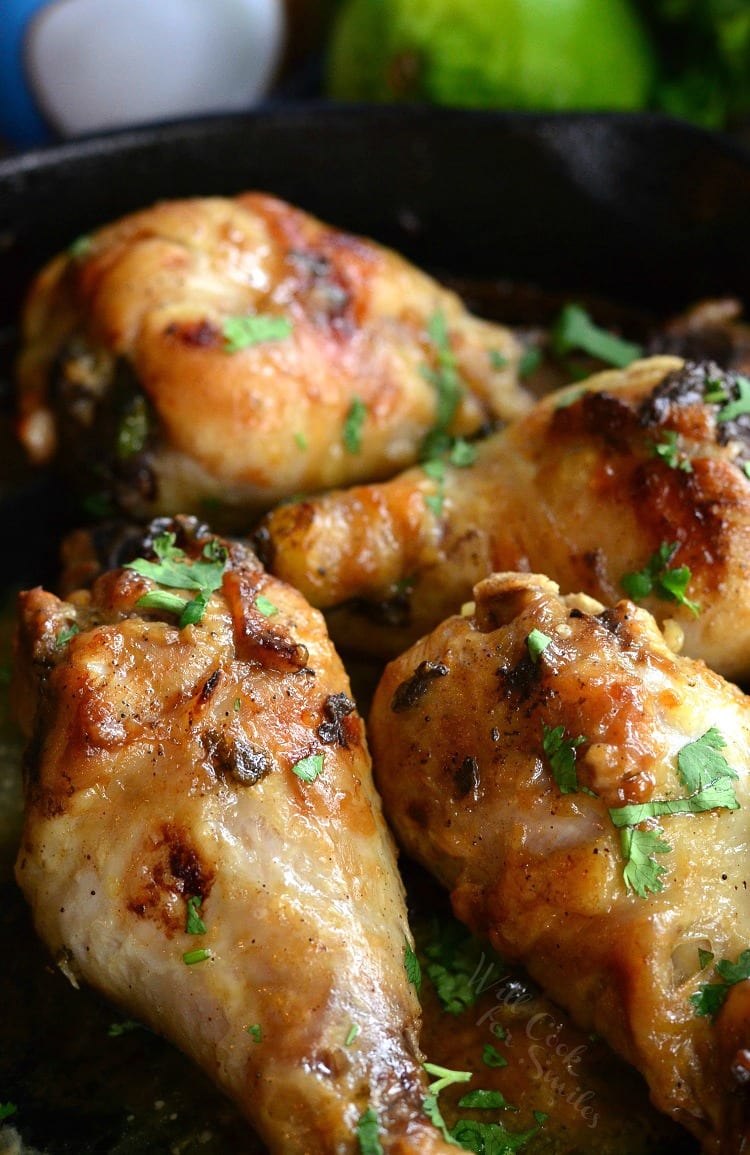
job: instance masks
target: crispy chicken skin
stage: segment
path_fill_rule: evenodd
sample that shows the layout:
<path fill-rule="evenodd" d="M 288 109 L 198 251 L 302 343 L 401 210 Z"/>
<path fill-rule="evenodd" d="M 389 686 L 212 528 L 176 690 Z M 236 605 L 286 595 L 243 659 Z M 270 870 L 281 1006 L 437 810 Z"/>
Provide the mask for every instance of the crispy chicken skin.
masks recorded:
<path fill-rule="evenodd" d="M 417 1037 L 420 1007 L 404 967 L 405 945 L 411 941 L 395 856 L 372 782 L 363 724 L 351 700 L 348 681 L 317 613 L 291 588 L 266 575 L 253 555 L 233 544 L 221 588 L 211 596 L 202 621 L 182 628 L 135 604 L 155 583 L 127 568 L 113 570 L 65 603 L 40 588 L 21 594 L 15 697 L 29 741 L 26 759 L 26 820 L 16 871 L 40 935 L 69 978 L 89 982 L 128 1014 L 172 1040 L 206 1070 L 243 1110 L 273 1152 L 356 1152 L 358 1120 L 368 1109 L 376 1113 L 383 1150 L 401 1154 L 447 1150 L 421 1109 L 426 1087 Z M 321 756 L 322 772 L 307 782 L 293 770 L 302 759 Z M 205 933 L 186 933 L 190 901 L 197 899 Z M 205 539 L 190 536 L 183 522 L 177 542 L 196 558 Z M 190 962 L 195 950 L 210 956 Z"/>
<path fill-rule="evenodd" d="M 730 404 L 739 408 L 737 378 L 709 364 L 697 366 L 666 355 L 635 362 L 628 369 L 607 371 L 541 400 L 528 415 L 478 445 L 475 465 L 462 469 L 446 462 L 443 482 L 417 467 L 384 484 L 360 487 L 277 509 L 262 523 L 256 539 L 269 567 L 323 609 L 348 604 L 329 619 L 334 639 L 392 657 L 468 600 L 474 583 L 495 570 L 544 571 L 566 591 L 585 590 L 610 606 L 623 596 L 622 576 L 643 571 L 663 546 L 672 550 L 666 569 L 690 568 L 686 597 L 701 608 L 699 613 L 673 599 L 658 583 L 642 603 L 662 622 L 672 618 L 684 634 L 684 651 L 734 679 L 750 676 L 750 483 L 743 467 L 750 457 L 750 406 L 732 418 Z"/>
<path fill-rule="evenodd" d="M 449 424 L 455 433 L 473 432 L 485 422 L 515 417 L 531 403 L 516 379 L 520 347 L 508 329 L 470 317 L 457 297 L 394 253 L 370 241 L 345 234 L 270 196 L 251 192 L 231 199 L 209 198 L 161 203 L 99 230 L 50 263 L 39 275 L 27 300 L 18 372 L 20 437 L 34 462 L 56 459 L 75 479 L 113 498 L 123 511 L 137 517 L 205 510 L 210 502 L 212 524 L 242 529 L 251 517 L 289 495 L 390 476 L 418 459 L 425 435 L 445 416 L 435 376 L 445 369 L 446 350 L 427 331 L 436 314 L 445 321 L 448 350 L 465 386 Z M 224 327 L 231 318 L 258 316 L 289 327 L 232 353 Z"/>
<path fill-rule="evenodd" d="M 750 981 L 729 986 L 717 1017 L 699 1016 L 690 1001 L 704 983 L 721 983 L 707 955 L 734 962 L 750 943 L 747 869 L 750 852 L 750 706 L 742 692 L 699 663 L 672 654 L 650 614 L 625 600 L 609 610 L 583 596 L 559 597 L 555 583 L 536 575 L 499 574 L 477 584 L 475 607 L 448 621 L 387 667 L 373 703 L 369 733 L 377 782 L 387 816 L 404 848 L 432 871 L 449 890 L 456 915 L 509 960 L 522 962 L 541 985 L 585 1030 L 598 1032 L 646 1077 L 654 1103 L 690 1129 L 710 1152 L 744 1152 L 750 1139 L 747 1104 L 750 1063 Z M 609 808 L 687 795 L 677 773 L 677 752 L 716 727 L 726 744 L 720 752 L 739 777 L 731 782 L 740 808 L 672 814 L 640 823 L 643 830 L 658 825 L 671 851 L 658 852 L 663 890 L 626 886 L 624 850 Z M 573 752 L 577 792 L 563 793 L 543 742 L 544 728 L 563 727 Z M 551 640 L 535 661 L 527 641 L 534 628 Z"/>

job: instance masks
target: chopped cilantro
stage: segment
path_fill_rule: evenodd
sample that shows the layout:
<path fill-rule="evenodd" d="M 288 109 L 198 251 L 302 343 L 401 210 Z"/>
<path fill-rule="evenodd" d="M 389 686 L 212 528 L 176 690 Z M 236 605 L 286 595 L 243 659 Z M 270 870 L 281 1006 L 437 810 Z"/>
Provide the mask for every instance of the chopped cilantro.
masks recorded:
<path fill-rule="evenodd" d="M 443 461 L 439 459 L 425 461 L 423 468 L 428 477 L 437 483 L 437 493 L 425 495 L 424 500 L 425 504 L 437 518 L 441 516 L 445 497 L 444 489 L 445 473 L 445 466 Z"/>
<path fill-rule="evenodd" d="M 378 1137 L 379 1125 L 377 1116 L 372 1107 L 368 1108 L 360 1117 L 357 1124 L 357 1134 L 359 1145 L 360 1155 L 383 1155 L 383 1149 Z"/>
<path fill-rule="evenodd" d="M 475 1003 L 480 995 L 492 982 L 493 976 L 499 975 L 501 960 L 491 951 L 487 950 L 455 919 L 448 917 L 432 920 L 429 939 L 423 949 L 427 959 L 426 972 L 435 989 L 444 1010 L 452 1014 L 458 1014 Z"/>
<path fill-rule="evenodd" d="M 728 396 L 724 387 L 721 381 L 716 379 L 706 378 L 706 387 L 704 393 L 704 401 L 708 403 L 720 403 L 728 400 Z"/>
<path fill-rule="evenodd" d="M 259 592 L 255 597 L 254 604 L 256 608 L 266 618 L 271 617 L 279 613 L 278 609 L 266 596 Z"/>
<path fill-rule="evenodd" d="M 483 1061 L 488 1067 L 495 1068 L 502 1068 L 508 1065 L 507 1059 L 498 1051 L 494 1045 L 490 1043 L 486 1043 L 483 1048 L 482 1057 Z"/>
<path fill-rule="evenodd" d="M 719 961 L 714 967 L 722 982 L 701 984 L 697 993 L 690 997 L 690 1002 L 695 1008 L 695 1015 L 715 1017 L 724 1004 L 728 995 L 730 987 L 740 982 L 750 979 L 750 949 L 741 952 L 736 963 L 726 960 Z"/>
<path fill-rule="evenodd" d="M 13 1115 L 17 1112 L 17 1105 L 10 1101 L 3 1103 L 0 1102 L 0 1121 L 1 1121 Z"/>
<path fill-rule="evenodd" d="M 293 329 L 292 322 L 286 317 L 263 314 L 256 314 L 233 316 L 226 319 L 223 326 L 223 335 L 225 339 L 225 349 L 227 353 L 234 353 L 251 346 L 264 342 L 281 340 L 289 336 Z"/>
<path fill-rule="evenodd" d="M 662 600 L 674 601 L 684 605 L 697 617 L 700 612 L 700 606 L 688 598 L 686 592 L 691 576 L 691 570 L 686 566 L 669 570 L 669 563 L 679 547 L 679 543 L 662 542 L 659 548 L 649 559 L 642 571 L 624 574 L 621 579 L 621 587 L 633 601 L 637 602 L 653 593 Z"/>
<path fill-rule="evenodd" d="M 422 447 L 422 459 L 428 459 L 444 452 L 450 448 L 452 439 L 447 431 L 453 420 L 463 393 L 463 387 L 457 370 L 455 356 L 451 347 L 443 311 L 439 309 L 432 314 L 427 324 L 427 333 L 437 357 L 437 369 L 422 365 L 419 373 L 434 387 L 436 394 L 436 413 L 434 425 L 425 438 Z"/>
<path fill-rule="evenodd" d="M 450 450 L 448 459 L 451 465 L 458 468 L 466 468 L 471 466 L 476 462 L 477 454 L 477 449 L 475 445 L 461 438 L 456 438 Z"/>
<path fill-rule="evenodd" d="M 698 948 L 698 957 L 701 970 L 705 969 L 713 961 L 715 956 L 712 951 Z"/>
<path fill-rule="evenodd" d="M 679 470 L 688 473 L 692 472 L 692 465 L 688 457 L 680 453 L 678 446 L 679 434 L 673 430 L 663 430 L 660 441 L 652 444 L 652 454 L 662 459 L 670 468 Z"/>
<path fill-rule="evenodd" d="M 262 1029 L 260 1025 L 256 1023 L 246 1028 L 246 1032 L 250 1035 L 254 1042 L 258 1043 L 262 1041 Z"/>
<path fill-rule="evenodd" d="M 322 773 L 324 760 L 323 754 L 316 754 L 305 757 L 292 766 L 292 771 L 299 779 L 305 783 L 312 783 Z"/>
<path fill-rule="evenodd" d="M 241 700 L 240 698 L 236 698 L 234 702 L 234 710 L 235 712 L 239 712 L 241 708 Z"/>
<path fill-rule="evenodd" d="M 350 1046 L 360 1033 L 360 1026 L 356 1023 L 352 1023 L 346 1036 L 344 1043 L 345 1046 Z"/>
<path fill-rule="evenodd" d="M 65 628 L 63 628 L 57 636 L 55 644 L 57 649 L 63 649 L 71 640 L 75 636 L 80 632 L 79 626 L 75 623 L 71 623 L 71 625 Z"/>
<path fill-rule="evenodd" d="M 433 1124 L 441 1133 L 449 1144 L 453 1142 L 452 1141 L 445 1122 L 439 1107 L 437 1096 L 433 1094 L 429 1094 L 423 1099 L 422 1106 L 424 1112 Z"/>
<path fill-rule="evenodd" d="M 205 544 L 200 558 L 190 561 L 182 550 L 175 546 L 175 534 L 166 532 L 159 535 L 154 541 L 153 548 L 159 560 L 155 562 L 140 557 L 125 566 L 163 586 L 182 589 L 194 589 L 198 591 L 193 599 L 187 599 L 160 591 L 152 591 L 137 600 L 136 604 L 142 608 L 157 609 L 180 615 L 179 624 L 180 628 L 200 621 L 212 592 L 221 586 L 227 561 L 227 550 L 214 539 Z"/>
<path fill-rule="evenodd" d="M 459 1120 L 451 1130 L 450 1135 L 460 1146 L 479 1155 L 511 1155 L 538 1133 L 548 1116 L 542 1112 L 535 1111 L 534 1115 L 537 1125 L 523 1132 L 509 1132 L 501 1123 L 485 1123 L 473 1120 Z"/>
<path fill-rule="evenodd" d="M 342 441 L 348 453 L 357 454 L 361 451 L 362 441 L 362 427 L 367 416 L 367 405 L 358 397 L 354 397 L 349 408 L 342 432 Z"/>
<path fill-rule="evenodd" d="M 446 1068 L 426 1061 L 423 1066 L 428 1075 L 437 1076 L 429 1085 L 429 1090 L 437 1096 L 443 1089 L 454 1084 L 468 1082 L 472 1079 L 472 1073 L 469 1071 L 459 1071 Z"/>
<path fill-rule="evenodd" d="M 587 740 L 584 736 L 580 735 L 574 739 L 566 739 L 565 734 L 565 729 L 562 725 L 552 728 L 544 724 L 542 741 L 543 749 L 549 763 L 552 775 L 562 794 L 578 792 L 578 780 L 575 766 L 576 758 L 576 748 Z"/>
<path fill-rule="evenodd" d="M 500 370 L 506 368 L 509 362 L 507 356 L 495 349 L 490 349 L 488 355 L 491 367 L 494 370 Z"/>
<path fill-rule="evenodd" d="M 510 1105 L 500 1091 L 494 1090 L 477 1089 L 464 1095 L 458 1102 L 458 1107 L 481 1109 L 501 1109 L 513 1111 L 518 1111 L 517 1107 Z"/>
<path fill-rule="evenodd" d="M 550 644 L 552 639 L 543 632 L 536 628 L 533 628 L 526 639 L 527 648 L 532 662 L 536 663 L 539 658 Z"/>
<path fill-rule="evenodd" d="M 192 896 L 187 899 L 186 933 L 193 935 L 202 935 L 206 933 L 206 926 L 198 912 L 202 904 L 202 898 L 199 896 Z"/>
<path fill-rule="evenodd" d="M 568 304 L 562 310 L 551 332 L 551 344 L 555 353 L 562 356 L 574 351 L 582 351 L 610 365 L 621 368 L 625 367 L 642 355 L 643 351 L 640 345 L 626 341 L 594 323 L 587 311 L 577 304 Z"/>
<path fill-rule="evenodd" d="M 86 256 L 92 247 L 93 241 L 90 234 L 82 234 L 73 240 L 68 248 L 68 253 L 70 257 L 79 260 Z"/>
<path fill-rule="evenodd" d="M 207 949 L 201 948 L 187 952 L 182 955 L 183 961 L 186 965 L 193 965 L 207 960 L 211 958 L 211 952 Z"/>
<path fill-rule="evenodd" d="M 408 981 L 413 985 L 418 994 L 421 988 L 422 976 L 420 963 L 414 951 L 409 942 L 405 939 L 403 956 L 404 960 L 404 965 Z"/>
<path fill-rule="evenodd" d="M 308 448 L 308 442 L 307 438 L 303 432 L 299 431 L 294 434 L 295 442 L 300 451 L 306 451 Z"/>
<path fill-rule="evenodd" d="M 532 345 L 524 349 L 519 360 L 518 368 L 519 378 L 524 379 L 533 374 L 540 364 L 542 360 L 542 352 L 540 348 Z"/>
<path fill-rule="evenodd" d="M 658 800 L 637 804 L 632 804 L 609 810 L 610 817 L 617 828 L 636 825 L 648 819 L 668 815 L 690 813 L 702 813 L 714 809 L 722 809 L 737 810 L 739 806 L 730 780 L 724 776 L 709 783 L 700 790 L 687 797 L 682 798 Z"/>
<path fill-rule="evenodd" d="M 746 477 L 750 478 L 750 461 L 746 461 L 743 466 L 743 471 Z"/>
<path fill-rule="evenodd" d="M 750 379 L 743 375 L 736 375 L 735 382 L 738 392 L 738 398 L 734 400 L 729 400 L 717 414 L 716 419 L 719 424 L 734 420 L 743 415 L 750 413 Z"/>
<path fill-rule="evenodd" d="M 690 794 L 703 790 L 718 779 L 724 777 L 737 779 L 738 775 L 719 751 L 726 746 L 726 742 L 719 730 L 713 727 L 696 740 L 687 744 L 678 752 L 677 763 L 678 774 L 682 783 Z"/>
<path fill-rule="evenodd" d="M 139 395 L 134 398 L 130 407 L 121 419 L 117 429 L 116 440 L 116 455 L 121 460 L 126 460 L 142 452 L 147 440 L 150 429 L 150 417 L 147 403 L 144 395 Z"/>
<path fill-rule="evenodd" d="M 654 856 L 671 852 L 671 846 L 661 838 L 663 831 L 659 828 L 645 831 L 632 827 L 626 827 L 621 830 L 621 844 L 625 865 L 623 869 L 623 877 L 629 892 L 634 892 L 642 898 L 646 898 L 648 893 L 657 893 L 663 890 L 662 875 L 666 873 L 666 868 L 656 861 Z"/>
<path fill-rule="evenodd" d="M 110 1024 L 107 1030 L 107 1036 L 111 1038 L 120 1037 L 135 1030 L 142 1029 L 142 1024 L 134 1020 L 125 1020 Z"/>

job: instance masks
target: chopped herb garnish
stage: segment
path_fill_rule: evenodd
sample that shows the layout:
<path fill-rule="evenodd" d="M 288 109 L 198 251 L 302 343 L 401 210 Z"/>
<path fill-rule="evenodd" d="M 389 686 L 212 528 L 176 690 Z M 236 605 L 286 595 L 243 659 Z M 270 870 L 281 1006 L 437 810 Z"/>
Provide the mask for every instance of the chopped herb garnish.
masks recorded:
<path fill-rule="evenodd" d="M 625 865 L 623 869 L 623 876 L 627 889 L 645 898 L 649 892 L 656 893 L 663 891 L 662 875 L 666 873 L 666 868 L 656 861 L 654 856 L 671 852 L 671 847 L 660 837 L 663 833 L 662 829 L 644 830 L 626 826 L 621 832 L 621 844 Z"/>
<path fill-rule="evenodd" d="M 662 542 L 659 548 L 649 559 L 642 571 L 624 574 L 621 579 L 621 587 L 633 601 L 638 602 L 652 593 L 664 600 L 677 602 L 684 605 L 697 617 L 700 612 L 700 606 L 688 598 L 686 592 L 691 576 L 691 570 L 686 566 L 669 570 L 669 563 L 679 547 L 679 542 L 672 543 Z"/>
<path fill-rule="evenodd" d="M 507 1059 L 498 1051 L 494 1045 L 490 1043 L 486 1043 L 483 1048 L 482 1057 L 483 1061 L 488 1067 L 495 1068 L 502 1068 L 508 1065 Z"/>
<path fill-rule="evenodd" d="M 706 378 L 706 387 L 704 393 L 704 401 L 708 403 L 720 403 L 728 400 L 728 396 L 724 387 L 721 381 L 716 379 Z"/>
<path fill-rule="evenodd" d="M 526 642 L 528 651 L 532 662 L 536 663 L 541 655 L 551 643 L 551 638 L 543 632 L 536 628 L 533 628 L 527 637 Z"/>
<path fill-rule="evenodd" d="M 693 471 L 689 458 L 680 452 L 678 447 L 679 435 L 675 430 L 663 430 L 660 441 L 652 444 L 652 454 L 662 459 L 670 468 L 689 473 Z"/>
<path fill-rule="evenodd" d="M 520 379 L 524 379 L 531 375 L 539 366 L 542 360 L 543 355 L 541 349 L 537 346 L 532 345 L 524 349 L 519 360 L 518 371 Z"/>
<path fill-rule="evenodd" d="M 690 997 L 690 1002 L 695 1008 L 695 1015 L 715 1017 L 723 1006 L 729 992 L 730 987 L 740 982 L 750 979 L 750 950 L 743 950 L 735 963 L 725 959 L 715 964 L 715 971 L 723 982 L 702 984 L 697 993 Z M 704 956 L 711 952 L 703 952 Z"/>
<path fill-rule="evenodd" d="M 262 1029 L 260 1025 L 256 1023 L 246 1028 L 246 1032 L 250 1035 L 254 1042 L 258 1043 L 262 1041 Z"/>
<path fill-rule="evenodd" d="M 542 741 L 543 749 L 549 763 L 554 780 L 563 794 L 578 792 L 578 780 L 575 766 L 576 760 L 576 748 L 587 740 L 584 736 L 580 735 L 574 739 L 565 738 L 565 727 L 561 725 L 553 728 L 544 725 Z"/>
<path fill-rule="evenodd" d="M 142 1024 L 134 1020 L 126 1020 L 110 1024 L 107 1030 L 107 1036 L 111 1038 L 120 1037 L 135 1030 L 142 1029 Z"/>
<path fill-rule="evenodd" d="M 499 370 L 506 368 L 509 363 L 508 358 L 498 350 L 493 349 L 489 351 L 488 355 L 490 363 L 492 369 Z"/>
<path fill-rule="evenodd" d="M 726 742 L 719 730 L 713 727 L 696 740 L 687 744 L 678 752 L 677 763 L 678 774 L 682 783 L 690 793 L 702 790 L 718 779 L 724 777 L 738 779 L 738 774 L 727 762 L 725 758 L 719 751 L 726 747 Z"/>
<path fill-rule="evenodd" d="M 139 395 L 134 398 L 130 407 L 121 419 L 117 429 L 116 442 L 116 452 L 119 460 L 126 460 L 143 451 L 150 429 L 150 423 L 149 410 L 145 397 Z"/>
<path fill-rule="evenodd" d="M 223 335 L 225 339 L 225 350 L 229 353 L 234 353 L 251 346 L 264 342 L 281 340 L 289 336 L 293 329 L 292 321 L 285 317 L 258 313 L 247 315 L 233 316 L 226 319 L 223 326 Z"/>
<path fill-rule="evenodd" d="M 501 1123 L 485 1123 L 473 1120 L 459 1120 L 449 1133 L 451 1138 L 466 1150 L 474 1152 L 478 1155 L 511 1155 L 537 1134 L 548 1117 L 544 1112 L 533 1111 L 537 1125 L 523 1132 L 509 1132 Z"/>
<path fill-rule="evenodd" d="M 182 550 L 175 546 L 175 534 L 165 532 L 154 539 L 153 548 L 159 560 L 155 562 L 140 557 L 125 566 L 163 586 L 182 589 L 194 589 L 198 591 L 194 599 L 187 599 L 160 591 L 152 591 L 137 600 L 137 604 L 140 608 L 156 609 L 180 615 L 179 628 L 200 622 L 212 592 L 221 586 L 227 561 L 227 550 L 214 539 L 205 544 L 200 558 L 190 561 Z"/>
<path fill-rule="evenodd" d="M 355 397 L 352 401 L 343 427 L 342 440 L 347 451 L 351 454 L 357 454 L 361 451 L 362 441 L 362 428 L 367 415 L 367 406 L 359 397 Z"/>
<path fill-rule="evenodd" d="M 609 814 L 615 826 L 619 828 L 636 825 L 648 819 L 669 815 L 691 813 L 698 814 L 714 809 L 724 809 L 735 810 L 740 808 L 729 778 L 719 778 L 688 797 L 672 799 L 654 800 L 646 803 L 632 804 L 610 810 Z"/>
<path fill-rule="evenodd" d="M 90 234 L 82 234 L 73 240 L 68 249 L 69 256 L 78 260 L 84 257 L 90 251 L 93 241 Z"/>
<path fill-rule="evenodd" d="M 746 461 L 743 466 L 743 471 L 746 477 L 750 478 L 750 461 Z"/>
<path fill-rule="evenodd" d="M 437 1077 L 429 1084 L 429 1088 L 437 1097 L 443 1089 L 454 1084 L 469 1082 L 473 1074 L 469 1071 L 459 1071 L 446 1068 L 426 1061 L 423 1066 L 427 1074 Z"/>
<path fill-rule="evenodd" d="M 239 712 L 241 708 L 241 700 L 240 698 L 236 698 L 234 702 L 234 710 L 235 712 Z"/>
<path fill-rule="evenodd" d="M 316 754 L 305 757 L 292 766 L 292 771 L 299 779 L 305 783 L 312 783 L 322 773 L 324 761 L 323 754 Z"/>
<path fill-rule="evenodd" d="M 458 468 L 466 468 L 471 466 L 476 462 L 477 454 L 477 449 L 475 445 L 461 438 L 456 438 L 450 450 L 448 459 L 451 465 Z"/>
<path fill-rule="evenodd" d="M 187 901 L 186 933 L 193 935 L 202 935 L 206 933 L 206 926 L 198 912 L 202 904 L 202 896 L 191 896 Z"/>
<path fill-rule="evenodd" d="M 211 958 L 211 953 L 208 949 L 200 948 L 184 953 L 182 957 L 183 961 L 186 965 L 193 965 L 207 960 Z"/>
<path fill-rule="evenodd" d="M 16 1113 L 18 1108 L 16 1104 L 10 1101 L 4 1103 L 0 1103 L 0 1121 L 10 1117 Z"/>
<path fill-rule="evenodd" d="M 425 495 L 424 500 L 426 505 L 436 517 L 440 517 L 445 499 L 444 487 L 445 475 L 445 466 L 443 461 L 439 459 L 425 461 L 423 468 L 428 477 L 435 481 L 438 487 L 436 493 Z"/>
<path fill-rule="evenodd" d="M 427 366 L 420 366 L 420 373 L 436 390 L 436 415 L 433 427 L 424 440 L 422 448 L 422 458 L 427 459 L 443 453 L 450 448 L 452 439 L 447 431 L 453 420 L 463 393 L 463 386 L 458 375 L 455 356 L 451 347 L 444 315 L 440 308 L 430 318 L 427 324 L 427 332 L 437 357 L 438 368 L 434 370 Z"/>
<path fill-rule="evenodd" d="M 408 981 L 413 985 L 418 994 L 421 988 L 422 978 L 421 967 L 418 959 L 414 951 L 409 942 L 405 940 L 403 956 L 404 960 L 404 965 Z"/>
<path fill-rule="evenodd" d="M 350 1046 L 360 1033 L 360 1026 L 356 1023 L 352 1023 L 346 1036 L 345 1041 L 345 1046 Z"/>
<path fill-rule="evenodd" d="M 383 1149 L 378 1137 L 379 1125 L 377 1116 L 372 1107 L 368 1108 L 360 1117 L 357 1124 L 357 1134 L 359 1145 L 360 1155 L 383 1155 Z"/>
<path fill-rule="evenodd" d="M 266 596 L 259 592 L 255 597 L 254 604 L 260 613 L 266 618 L 271 617 L 279 613 L 278 609 Z"/>
<path fill-rule="evenodd" d="M 554 352 L 560 356 L 576 351 L 582 351 L 608 364 L 619 368 L 623 368 L 644 354 L 641 345 L 626 341 L 594 323 L 587 311 L 577 304 L 568 304 L 563 309 L 551 332 L 551 344 Z"/>
<path fill-rule="evenodd" d="M 80 628 L 76 623 L 72 623 L 69 627 L 63 628 L 57 636 L 55 644 L 58 649 L 64 648 L 71 640 L 75 636 L 80 632 Z"/>
<path fill-rule="evenodd" d="M 743 415 L 750 413 L 750 379 L 743 375 L 736 375 L 735 381 L 739 395 L 737 399 L 731 400 L 717 413 L 716 419 L 719 424 L 734 420 Z"/>
<path fill-rule="evenodd" d="M 467 1093 L 458 1102 L 458 1107 L 481 1109 L 501 1109 L 513 1111 L 518 1111 L 518 1108 L 509 1104 L 501 1092 L 496 1090 L 490 1090 L 478 1089 Z"/>
<path fill-rule="evenodd" d="M 306 451 L 308 448 L 308 440 L 304 433 L 299 431 L 294 434 L 295 442 L 300 451 Z"/>
<path fill-rule="evenodd" d="M 699 962 L 701 970 L 705 969 L 713 961 L 715 956 L 713 952 L 702 948 L 698 948 L 698 952 Z"/>

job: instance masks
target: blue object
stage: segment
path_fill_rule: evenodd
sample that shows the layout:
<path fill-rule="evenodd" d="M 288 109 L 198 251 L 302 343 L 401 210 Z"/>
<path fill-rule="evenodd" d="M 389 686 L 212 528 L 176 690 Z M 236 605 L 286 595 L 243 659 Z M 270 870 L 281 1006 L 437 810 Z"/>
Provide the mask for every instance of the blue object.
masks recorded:
<path fill-rule="evenodd" d="M 35 13 L 47 4 L 50 0 L 2 0 L 2 12 L 0 16 L 0 135 L 13 144 L 23 147 L 39 145 L 51 141 L 53 135 L 36 102 L 25 68 L 25 40 L 28 28 Z"/>

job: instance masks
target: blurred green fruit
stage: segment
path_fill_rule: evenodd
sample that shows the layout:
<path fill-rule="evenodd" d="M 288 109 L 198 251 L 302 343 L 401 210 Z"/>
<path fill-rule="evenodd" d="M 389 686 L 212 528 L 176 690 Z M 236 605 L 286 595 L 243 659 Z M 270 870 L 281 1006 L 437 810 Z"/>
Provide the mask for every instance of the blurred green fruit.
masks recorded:
<path fill-rule="evenodd" d="M 333 29 L 328 65 L 328 92 L 339 100 L 421 100 L 463 107 L 494 107 L 536 110 L 604 109 L 629 110 L 647 106 L 655 78 L 655 62 L 651 44 L 628 0 L 349 0 L 341 8 Z"/>

